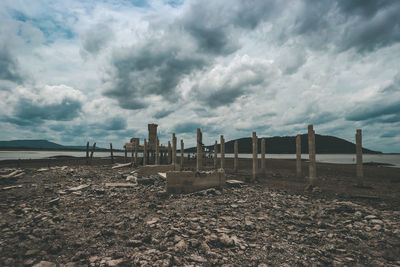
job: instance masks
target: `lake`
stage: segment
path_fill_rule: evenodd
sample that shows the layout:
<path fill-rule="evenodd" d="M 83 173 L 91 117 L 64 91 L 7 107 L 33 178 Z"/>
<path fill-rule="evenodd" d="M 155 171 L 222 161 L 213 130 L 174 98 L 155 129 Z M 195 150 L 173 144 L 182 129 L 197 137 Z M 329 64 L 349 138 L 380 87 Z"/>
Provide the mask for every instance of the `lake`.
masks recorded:
<path fill-rule="evenodd" d="M 86 157 L 86 151 L 0 151 L 0 160 L 34 159 L 39 159 L 59 156 Z M 355 164 L 355 154 L 317 154 L 316 156 L 317 162 L 344 164 Z M 396 167 L 400 168 L 400 155 L 386 154 L 363 154 L 363 163 L 372 162 L 385 163 L 395 165 L 392 167 Z M 266 157 L 276 159 L 296 159 L 296 154 L 267 154 Z M 110 152 L 95 152 L 93 157 L 102 158 L 110 157 Z M 252 158 L 252 154 L 240 154 L 239 158 Z M 124 156 L 124 152 L 114 152 L 114 156 Z M 226 158 L 233 158 L 235 154 L 225 154 Z M 308 154 L 302 154 L 302 159 L 308 159 Z M 128 152 L 128 156 L 132 155 Z M 141 152 L 138 156 L 142 156 Z M 184 156 L 187 156 L 186 152 Z M 259 153 L 258 157 L 261 157 Z"/>

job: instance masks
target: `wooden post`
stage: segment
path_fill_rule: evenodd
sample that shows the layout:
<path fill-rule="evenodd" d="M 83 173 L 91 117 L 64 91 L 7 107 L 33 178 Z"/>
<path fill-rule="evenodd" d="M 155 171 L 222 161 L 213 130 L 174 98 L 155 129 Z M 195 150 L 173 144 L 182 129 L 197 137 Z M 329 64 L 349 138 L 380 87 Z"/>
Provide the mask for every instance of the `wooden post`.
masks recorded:
<path fill-rule="evenodd" d="M 221 152 L 220 150 L 221 156 L 221 169 L 225 169 L 225 146 L 224 137 L 222 134 L 220 137 L 220 143 L 221 149 L 220 147 Z"/>
<path fill-rule="evenodd" d="M 309 156 L 309 175 L 310 185 L 313 186 L 315 185 L 317 177 L 316 170 L 316 164 L 315 145 L 315 133 L 313 129 L 313 125 L 309 125 L 308 128 L 308 136 Z"/>
<path fill-rule="evenodd" d="M 301 136 L 299 133 L 296 137 L 296 174 L 297 178 L 301 178 L 302 177 L 302 173 L 301 156 Z"/>
<path fill-rule="evenodd" d="M 265 138 L 262 138 L 261 141 L 261 168 L 262 174 L 265 174 L 266 171 L 265 162 L 266 164 L 265 159 Z"/>
<path fill-rule="evenodd" d="M 112 143 L 110 143 L 110 149 L 111 159 L 111 163 L 114 164 L 114 160 L 113 151 Z"/>
<path fill-rule="evenodd" d="M 181 140 L 181 149 L 180 153 L 181 151 L 180 162 L 180 170 L 183 170 L 184 158 L 184 143 L 182 139 Z"/>
<path fill-rule="evenodd" d="M 238 170 L 238 140 L 235 140 L 234 145 L 234 171 L 237 172 Z"/>
<path fill-rule="evenodd" d="M 158 137 L 156 137 L 156 141 L 155 154 L 155 163 L 156 165 L 160 165 L 160 157 L 159 153 L 160 155 L 159 146 L 159 141 Z"/>
<path fill-rule="evenodd" d="M 177 161 L 177 157 L 176 153 L 177 149 L 177 139 L 175 133 L 173 133 L 172 136 L 172 163 L 174 167 L 174 171 L 175 169 L 175 168 Z"/>
<path fill-rule="evenodd" d="M 200 128 L 197 128 L 197 147 L 196 164 L 196 170 L 199 171 L 201 170 L 202 166 L 202 134 Z"/>
<path fill-rule="evenodd" d="M 146 139 L 144 139 L 144 143 L 143 158 L 143 166 L 147 165 L 147 143 Z"/>
<path fill-rule="evenodd" d="M 217 169 L 217 160 L 218 146 L 217 141 L 216 139 L 214 146 L 214 169 Z"/>
<path fill-rule="evenodd" d="M 91 151 L 90 157 L 92 160 L 94 152 L 96 147 L 96 143 L 94 143 Z"/>
<path fill-rule="evenodd" d="M 127 149 L 125 145 L 124 147 L 124 161 L 126 164 L 127 160 Z"/>
<path fill-rule="evenodd" d="M 357 128 L 355 138 L 356 136 L 356 172 L 359 186 L 360 184 L 361 186 L 363 182 L 362 177 L 363 179 L 363 165 L 362 142 L 362 130 Z"/>
<path fill-rule="evenodd" d="M 253 181 L 256 179 L 258 163 L 258 151 L 257 145 L 258 139 L 256 135 L 256 132 L 253 132 L 252 135 L 252 149 L 253 154 L 252 175 L 252 179 Z"/>

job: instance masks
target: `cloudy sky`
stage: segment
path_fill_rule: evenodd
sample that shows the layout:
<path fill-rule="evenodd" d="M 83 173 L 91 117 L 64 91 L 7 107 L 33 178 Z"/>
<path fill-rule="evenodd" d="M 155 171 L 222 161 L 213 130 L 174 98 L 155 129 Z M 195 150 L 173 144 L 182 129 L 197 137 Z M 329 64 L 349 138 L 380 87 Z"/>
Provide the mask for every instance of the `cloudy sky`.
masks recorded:
<path fill-rule="evenodd" d="M 87 1 L 1 0 L 0 6 L 0 140 L 23 139 L 46 139 L 60 143 L 81 145 L 93 141 L 104 147 L 111 141 L 118 148 L 132 137 L 146 138 L 148 123 L 158 123 L 161 143 L 166 143 L 172 131 L 189 146 L 195 143 L 196 128 L 202 128 L 205 144 L 211 144 L 223 133 L 226 140 L 249 136 L 253 130 L 260 136 L 294 135 L 306 132 L 308 124 L 314 124 L 316 133 L 339 136 L 353 142 L 356 128 L 363 128 L 363 142 L 365 147 L 386 152 L 400 152 L 400 1 L 396 0 L 270 0 L 220 0 L 216 1 L 180 0 L 119 0 Z"/>

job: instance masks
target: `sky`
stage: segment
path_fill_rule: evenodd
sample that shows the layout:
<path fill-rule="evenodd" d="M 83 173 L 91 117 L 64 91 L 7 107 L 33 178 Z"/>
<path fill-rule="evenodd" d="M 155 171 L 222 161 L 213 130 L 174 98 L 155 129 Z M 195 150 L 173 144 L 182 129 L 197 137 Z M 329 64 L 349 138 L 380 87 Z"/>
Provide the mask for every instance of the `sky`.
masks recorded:
<path fill-rule="evenodd" d="M 114 147 L 120 148 L 133 137 L 147 138 L 147 123 L 157 123 L 160 143 L 166 144 L 174 131 L 179 139 L 183 139 L 187 148 L 196 143 L 196 128 L 202 128 L 204 144 L 211 144 L 223 134 L 226 141 L 251 135 L 254 130 L 259 137 L 296 135 L 307 132 L 307 124 L 313 124 L 316 134 L 333 135 L 354 142 L 356 129 L 363 129 L 363 147 L 386 152 L 400 152 L 400 15 L 400 0 L 219 0 L 215 1 L 185 0 L 122 0 L 86 1 L 2 0 L 0 6 L 0 140 L 29 139 L 45 139 L 65 145 L 85 145 L 87 141 L 106 148 L 111 141 Z"/>

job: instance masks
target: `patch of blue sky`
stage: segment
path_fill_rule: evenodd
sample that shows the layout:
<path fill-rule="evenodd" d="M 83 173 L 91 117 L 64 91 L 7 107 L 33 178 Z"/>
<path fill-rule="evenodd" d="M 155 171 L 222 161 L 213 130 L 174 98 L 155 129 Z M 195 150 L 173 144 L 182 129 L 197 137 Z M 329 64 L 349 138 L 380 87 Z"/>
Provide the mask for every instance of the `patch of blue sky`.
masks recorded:
<path fill-rule="evenodd" d="M 166 3 L 171 6 L 173 7 L 177 7 L 183 5 L 184 1 L 185 0 L 167 0 Z"/>
<path fill-rule="evenodd" d="M 9 14 L 10 14 L 12 18 L 18 21 L 29 23 L 33 26 L 37 28 L 42 32 L 46 39 L 45 44 L 49 44 L 53 43 L 56 39 L 72 39 L 76 37 L 76 34 L 65 24 L 61 21 L 55 19 L 51 16 L 45 16 L 38 18 L 31 18 L 27 16 L 23 13 L 17 10 L 9 10 Z M 63 15 L 62 18 L 66 20 L 66 15 Z"/>

